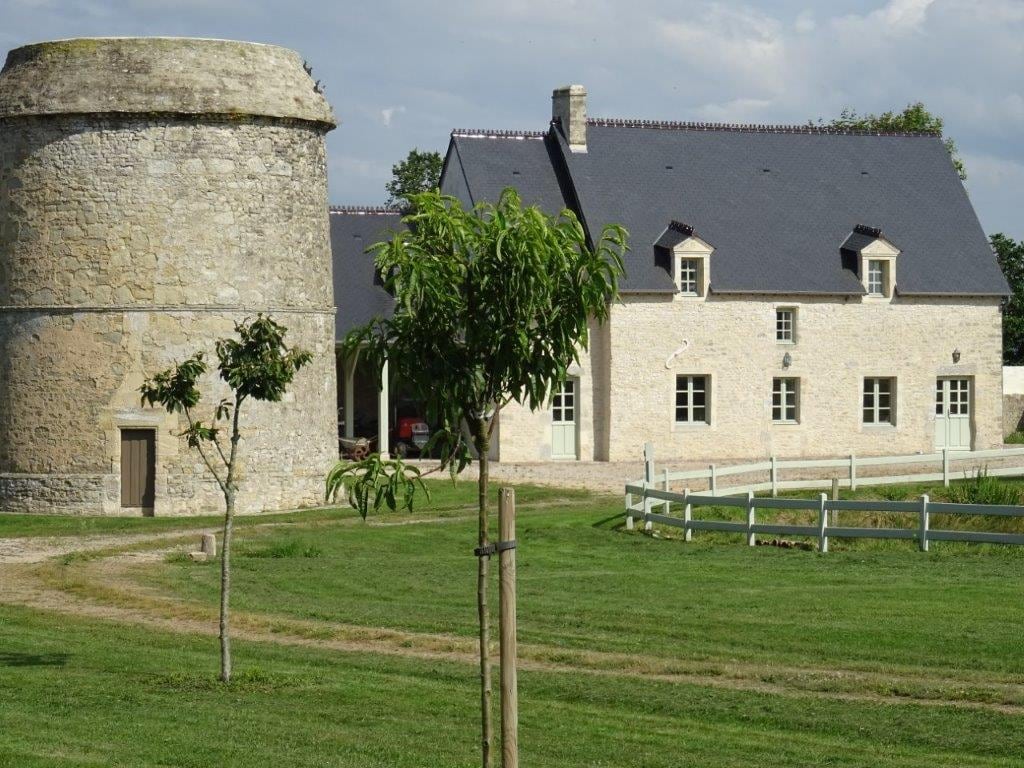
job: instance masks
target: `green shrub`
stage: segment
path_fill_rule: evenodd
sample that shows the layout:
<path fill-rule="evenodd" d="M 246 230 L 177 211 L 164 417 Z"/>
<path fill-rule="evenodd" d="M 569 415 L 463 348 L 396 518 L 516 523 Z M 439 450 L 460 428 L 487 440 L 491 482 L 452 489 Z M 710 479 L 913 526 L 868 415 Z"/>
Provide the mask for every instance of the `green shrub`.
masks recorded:
<path fill-rule="evenodd" d="M 948 494 L 951 502 L 964 504 L 1009 505 L 1018 505 L 1020 501 L 1020 489 L 988 475 L 987 468 L 976 472 L 974 476 L 962 482 L 951 485 Z"/>
<path fill-rule="evenodd" d="M 1006 437 L 1004 442 L 1007 444 L 1024 444 L 1024 430 L 1017 430 L 1012 433 Z"/>

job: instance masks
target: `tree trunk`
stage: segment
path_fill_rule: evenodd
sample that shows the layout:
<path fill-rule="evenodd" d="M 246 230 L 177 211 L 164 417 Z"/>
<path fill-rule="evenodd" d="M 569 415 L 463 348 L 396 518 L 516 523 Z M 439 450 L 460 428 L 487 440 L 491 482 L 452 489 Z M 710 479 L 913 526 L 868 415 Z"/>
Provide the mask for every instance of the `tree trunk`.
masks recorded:
<path fill-rule="evenodd" d="M 229 624 L 230 572 L 230 559 L 234 513 L 235 509 L 235 496 L 233 492 L 229 492 L 226 496 L 226 511 L 224 523 L 221 562 L 221 585 L 219 630 L 221 654 L 221 665 L 220 680 L 226 683 L 230 681 L 231 673 L 231 658 Z"/>
<path fill-rule="evenodd" d="M 492 761 L 493 730 L 491 712 L 492 686 L 489 653 L 489 614 L 487 596 L 489 561 L 489 556 L 479 556 L 478 561 L 478 601 L 482 734 L 482 768 L 490 768 Z M 489 479 L 488 472 L 489 430 L 485 421 L 481 420 L 474 424 L 474 438 L 479 464 L 478 497 L 478 546 L 482 548 L 489 545 L 488 483 Z"/>

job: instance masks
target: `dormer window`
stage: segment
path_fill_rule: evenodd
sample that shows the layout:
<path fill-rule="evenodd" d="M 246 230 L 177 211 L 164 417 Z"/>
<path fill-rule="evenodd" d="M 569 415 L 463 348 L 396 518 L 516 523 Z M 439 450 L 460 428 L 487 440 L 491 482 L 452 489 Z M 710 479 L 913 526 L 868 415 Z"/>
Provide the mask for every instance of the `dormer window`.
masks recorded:
<path fill-rule="evenodd" d="M 856 273 L 863 287 L 865 298 L 873 300 L 890 299 L 894 296 L 896 287 L 896 265 L 900 250 L 882 234 L 880 229 L 863 225 L 857 225 L 840 248 L 844 266 Z"/>
<path fill-rule="evenodd" d="M 867 280 L 867 291 L 870 296 L 884 296 L 886 285 L 886 262 L 878 259 L 868 259 Z"/>
<path fill-rule="evenodd" d="M 696 258 L 680 258 L 679 263 L 679 292 L 684 295 L 695 296 L 701 295 L 702 282 L 701 275 L 701 260 Z"/>
<path fill-rule="evenodd" d="M 700 298 L 707 296 L 710 284 L 709 263 L 713 247 L 696 235 L 691 225 L 672 220 L 654 244 L 654 252 L 656 263 L 670 272 L 679 297 Z"/>

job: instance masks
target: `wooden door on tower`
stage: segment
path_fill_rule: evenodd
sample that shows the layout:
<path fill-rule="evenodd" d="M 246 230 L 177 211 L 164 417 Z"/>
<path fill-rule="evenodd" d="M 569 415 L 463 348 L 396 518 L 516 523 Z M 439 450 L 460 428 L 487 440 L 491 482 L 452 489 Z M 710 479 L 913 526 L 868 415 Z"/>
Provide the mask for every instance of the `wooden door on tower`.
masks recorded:
<path fill-rule="evenodd" d="M 971 381 L 967 378 L 940 378 L 936 380 L 935 401 L 936 434 L 935 441 L 936 449 L 971 450 Z"/>
<path fill-rule="evenodd" d="M 153 511 L 155 495 L 155 431 L 151 429 L 121 429 L 121 507 L 128 509 L 139 509 L 145 513 Z"/>
<path fill-rule="evenodd" d="M 577 400 L 578 380 L 569 377 L 564 383 L 554 394 L 552 408 L 552 458 L 565 459 L 577 459 Z"/>

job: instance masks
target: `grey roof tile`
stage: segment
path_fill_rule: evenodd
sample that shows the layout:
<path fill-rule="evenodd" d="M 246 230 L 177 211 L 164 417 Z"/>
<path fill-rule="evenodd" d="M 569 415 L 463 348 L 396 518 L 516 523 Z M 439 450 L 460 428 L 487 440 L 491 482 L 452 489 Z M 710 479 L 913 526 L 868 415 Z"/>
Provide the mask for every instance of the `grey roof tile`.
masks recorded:
<path fill-rule="evenodd" d="M 372 255 L 365 252 L 373 244 L 388 239 L 396 232 L 404 228 L 399 211 L 381 208 L 332 207 L 330 213 L 330 232 L 333 261 L 333 278 L 336 313 L 336 338 L 339 342 L 354 328 L 365 324 L 376 317 L 389 317 L 393 311 L 394 301 L 377 279 Z"/>

